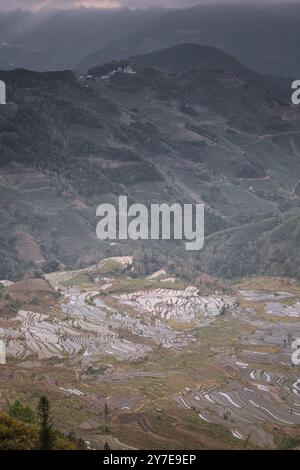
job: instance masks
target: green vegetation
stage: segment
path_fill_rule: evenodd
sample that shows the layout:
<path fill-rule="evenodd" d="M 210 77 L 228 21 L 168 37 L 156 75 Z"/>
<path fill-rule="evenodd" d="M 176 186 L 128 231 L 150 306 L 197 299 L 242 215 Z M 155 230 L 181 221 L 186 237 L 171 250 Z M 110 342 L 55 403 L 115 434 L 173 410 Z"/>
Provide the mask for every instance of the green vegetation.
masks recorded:
<path fill-rule="evenodd" d="M 35 415 L 33 411 L 30 407 L 22 405 L 20 401 L 16 400 L 13 405 L 9 408 L 9 412 L 8 413 L 10 417 L 24 422 L 32 424 L 35 420 Z"/>
<path fill-rule="evenodd" d="M 101 268 L 101 273 L 104 274 L 116 274 L 121 272 L 125 269 L 124 268 L 121 263 L 120 263 L 115 260 L 109 260 L 105 262 L 105 263 Z"/>
<path fill-rule="evenodd" d="M 50 409 L 50 403 L 46 397 L 41 397 L 37 409 L 37 419 L 32 408 L 22 405 L 20 401 L 16 400 L 9 410 L 9 415 L 0 410 L 0 450 L 33 450 L 37 449 L 44 450 L 48 449 L 59 450 L 75 450 L 82 447 L 82 442 L 70 437 L 65 437 L 61 432 L 54 428 L 51 420 Z"/>
<path fill-rule="evenodd" d="M 82 273 L 68 280 L 61 282 L 62 286 L 66 287 L 70 287 L 77 286 L 79 287 L 91 284 L 92 281 L 89 275 L 84 273 Z"/>
<path fill-rule="evenodd" d="M 36 448 L 37 428 L 34 426 L 12 418 L 0 410 L 0 450 L 30 450 Z"/>
<path fill-rule="evenodd" d="M 274 440 L 279 449 L 286 450 L 290 450 L 295 448 L 299 446 L 300 444 L 300 437 L 293 437 L 283 433 L 276 433 Z"/>

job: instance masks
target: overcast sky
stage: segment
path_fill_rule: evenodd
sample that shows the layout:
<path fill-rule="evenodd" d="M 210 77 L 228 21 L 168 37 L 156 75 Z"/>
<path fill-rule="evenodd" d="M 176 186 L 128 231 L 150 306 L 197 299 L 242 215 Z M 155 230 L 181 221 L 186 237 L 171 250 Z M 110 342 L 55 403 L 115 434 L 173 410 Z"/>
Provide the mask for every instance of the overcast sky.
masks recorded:
<path fill-rule="evenodd" d="M 157 6 L 166 7 L 186 7 L 197 4 L 204 3 L 254 3 L 258 4 L 262 2 L 280 2 L 280 0 L 8 0 L 0 0 L 0 10 L 10 10 L 18 8 L 25 10 L 28 9 L 35 10 L 46 7 L 65 8 L 76 7 L 80 6 L 106 8 L 115 8 L 120 6 L 141 7 Z M 281 0 L 284 4 L 287 0 Z"/>

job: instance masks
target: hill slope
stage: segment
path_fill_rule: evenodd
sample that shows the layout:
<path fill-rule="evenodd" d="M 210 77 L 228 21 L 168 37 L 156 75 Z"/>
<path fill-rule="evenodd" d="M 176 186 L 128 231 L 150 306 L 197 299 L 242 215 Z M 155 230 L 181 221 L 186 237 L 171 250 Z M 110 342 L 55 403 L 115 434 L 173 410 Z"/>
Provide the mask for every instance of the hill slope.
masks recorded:
<path fill-rule="evenodd" d="M 91 71 L 93 78 L 77 80 L 71 72 L 47 73 L 42 74 L 22 70 L 0 73 L 0 79 L 7 81 L 9 100 L 18 105 L 13 113 L 0 113 L 1 181 L 1 225 L 10 236 L 1 250 L 3 278 L 15 278 L 27 271 L 57 261 L 69 267 L 82 266 L 114 253 L 128 252 L 131 248 L 122 243 L 114 247 L 107 243 L 99 243 L 95 234 L 96 219 L 95 214 L 96 206 L 102 202 L 115 202 L 118 195 L 127 194 L 131 202 L 206 202 L 206 234 L 279 216 L 290 209 L 299 207 L 300 153 L 299 111 L 291 106 L 283 88 L 278 89 L 276 80 L 256 74 L 225 53 L 209 48 L 189 44 L 169 50 L 95 68 Z M 254 269 L 270 273 L 271 266 L 263 265 L 262 259 Z M 136 69 L 134 75 L 121 72 L 128 63 Z M 167 250 L 171 251 L 177 247 L 170 243 Z M 204 268 L 215 271 L 206 261 Z M 290 268 L 286 267 L 285 274 L 290 274 Z M 102 78 L 112 71 L 110 78 Z"/>

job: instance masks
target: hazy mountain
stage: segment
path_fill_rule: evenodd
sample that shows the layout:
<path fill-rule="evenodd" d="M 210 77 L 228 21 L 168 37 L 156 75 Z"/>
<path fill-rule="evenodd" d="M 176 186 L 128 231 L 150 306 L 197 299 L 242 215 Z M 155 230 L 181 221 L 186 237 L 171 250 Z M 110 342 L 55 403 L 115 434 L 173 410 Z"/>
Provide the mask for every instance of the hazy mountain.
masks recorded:
<path fill-rule="evenodd" d="M 288 14 L 290 10 L 288 5 L 285 13 L 284 5 L 272 12 L 271 8 L 265 9 L 258 7 L 235 5 L 202 5 L 182 10 L 177 10 L 168 12 L 156 19 L 150 24 L 136 32 L 99 50 L 79 63 L 78 68 L 84 70 L 113 59 L 120 59 L 181 43 L 195 43 L 217 47 L 233 55 L 260 73 L 288 76 L 297 76 L 300 72 L 298 45 L 300 38 L 299 15 Z"/>
<path fill-rule="evenodd" d="M 183 43 L 175 46 L 141 55 L 130 58 L 133 63 L 142 65 L 148 67 L 152 67 L 163 70 L 170 73 L 185 72 L 201 68 L 206 69 L 213 70 L 217 68 L 235 73 L 254 77 L 255 73 L 245 66 L 235 58 L 214 47 L 205 46 L 191 43 Z M 97 68 L 90 70 L 91 74 L 98 70 Z"/>
<path fill-rule="evenodd" d="M 128 194 L 130 201 L 146 202 L 206 202 L 206 234 L 215 237 L 230 229 L 223 242 L 213 249 L 214 238 L 208 240 L 205 251 L 192 256 L 198 270 L 220 273 L 220 262 L 225 276 L 257 272 L 298 274 L 293 245 L 298 236 L 297 227 L 280 245 L 287 258 L 293 255 L 293 273 L 276 255 L 278 243 L 270 232 L 288 219 L 291 210 L 295 221 L 299 219 L 300 143 L 298 110 L 291 106 L 288 94 L 279 90 L 275 79 L 258 75 L 222 51 L 188 43 L 171 49 L 121 62 L 114 62 L 92 69 L 94 78 L 77 80 L 71 72 L 39 73 L 19 70 L 0 73 L 0 79 L 6 80 L 10 102 L 18 104 L 18 110 L 0 113 L 1 193 L 1 223 L 10 237 L 3 239 L 1 254 L 2 277 L 14 278 L 37 264 L 58 261 L 68 266 L 80 266 L 94 261 L 101 256 L 126 251 L 126 243 L 115 247 L 95 240 L 95 207 L 102 202 L 116 202 L 117 195 Z M 231 234 L 247 232 L 263 236 L 273 263 L 269 265 L 257 256 L 252 263 L 231 263 Z M 182 248 L 170 243 L 166 248 L 176 256 L 186 257 Z M 249 256 L 253 247 L 245 243 L 241 245 L 241 261 Z M 136 73 L 114 72 L 131 64 Z M 206 249 L 214 254 L 206 258 Z M 157 248 L 166 252 L 165 245 Z M 259 228 L 252 232 L 252 224 Z M 111 72 L 110 78 L 102 79 Z"/>
<path fill-rule="evenodd" d="M 157 18 L 163 11 L 159 9 L 138 10 L 124 9 L 111 10 L 97 9 L 78 9 L 65 11 L 47 10 L 35 13 L 18 11 L 7 13 L 0 13 L 0 37 L 5 44 L 0 50 L 0 68 L 5 69 L 10 69 L 18 67 L 28 68 L 40 71 L 73 68 L 82 58 L 100 48 L 104 47 L 111 42 L 138 30 Z"/>
<path fill-rule="evenodd" d="M 230 5 L 205 5 L 179 10 L 147 9 L 107 9 L 45 10 L 38 12 L 29 12 L 17 11 L 6 13 L 0 12 L 0 68 L 7 69 L 22 67 L 40 71 L 72 69 L 83 71 L 102 63 L 160 49 L 181 43 L 194 43 L 213 46 L 231 54 L 255 70 L 261 73 L 296 77 L 300 72 L 298 48 L 300 31 L 299 25 L 300 17 L 298 5 L 283 4 L 271 6 Z"/>
<path fill-rule="evenodd" d="M 290 3 L 288 2 L 280 3 L 276 3 L 274 2 L 262 4 L 262 3 L 259 4 L 259 8 L 263 8 L 267 11 L 280 16 L 286 16 L 292 18 L 300 18 L 300 5 L 298 1 Z"/>

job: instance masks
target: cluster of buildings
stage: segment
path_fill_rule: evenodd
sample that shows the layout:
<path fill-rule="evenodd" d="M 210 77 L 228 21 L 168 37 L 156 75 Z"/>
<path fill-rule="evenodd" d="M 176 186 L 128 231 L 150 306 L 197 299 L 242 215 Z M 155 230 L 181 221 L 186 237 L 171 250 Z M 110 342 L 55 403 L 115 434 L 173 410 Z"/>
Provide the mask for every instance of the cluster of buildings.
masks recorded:
<path fill-rule="evenodd" d="M 131 65 L 128 65 L 124 67 L 118 67 L 118 68 L 113 70 L 106 74 L 101 76 L 101 80 L 106 80 L 110 78 L 114 75 L 123 73 L 124 74 L 135 74 L 137 73 L 133 68 Z"/>

